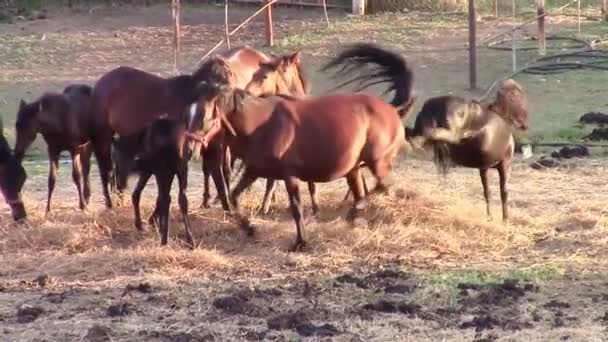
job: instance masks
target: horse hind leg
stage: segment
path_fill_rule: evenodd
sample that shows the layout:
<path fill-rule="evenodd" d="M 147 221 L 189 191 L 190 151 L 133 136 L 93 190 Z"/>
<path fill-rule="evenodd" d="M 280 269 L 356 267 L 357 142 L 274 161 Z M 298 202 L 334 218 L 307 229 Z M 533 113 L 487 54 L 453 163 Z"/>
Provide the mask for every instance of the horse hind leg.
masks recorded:
<path fill-rule="evenodd" d="M 103 193 L 105 198 L 106 208 L 113 208 L 111 195 L 109 187 L 111 179 L 113 178 L 113 166 L 111 153 L 112 137 L 111 136 L 105 136 L 93 140 L 93 150 L 98 163 L 99 170 L 102 183 Z"/>
<path fill-rule="evenodd" d="M 91 163 L 90 162 L 92 152 L 93 151 L 89 143 L 84 149 L 80 155 L 80 161 L 82 169 L 83 187 L 83 193 L 86 206 L 89 204 L 91 194 L 90 173 L 90 167 Z"/>
<path fill-rule="evenodd" d="M 274 202 L 275 198 L 276 181 L 273 179 L 268 178 L 266 181 L 266 187 L 263 199 L 262 205 L 261 212 L 263 215 L 267 215 L 269 212 L 271 203 Z"/>
<path fill-rule="evenodd" d="M 306 244 L 304 237 L 304 229 L 305 231 L 303 216 L 303 208 L 298 185 L 298 180 L 293 177 L 288 177 L 284 180 L 289 199 L 292 216 L 296 224 L 297 232 L 296 240 L 290 251 L 301 251 Z"/>
<path fill-rule="evenodd" d="M 138 231 L 143 231 L 143 225 L 141 217 L 140 202 L 141 194 L 151 176 L 150 172 L 142 172 L 137 183 L 135 188 L 132 194 L 132 203 L 134 211 L 135 221 L 135 226 Z M 158 202 L 155 211 L 158 210 Z"/>
<path fill-rule="evenodd" d="M 317 215 L 319 211 L 318 198 L 318 194 L 316 184 L 313 182 L 308 182 L 308 188 L 311 199 L 311 203 L 313 215 Z"/>
<path fill-rule="evenodd" d="M 486 210 L 488 221 L 492 221 L 492 217 L 490 209 L 490 192 L 488 184 L 488 180 L 487 175 L 488 169 L 479 169 L 481 181 L 482 184 L 484 197 L 486 205 Z"/>
<path fill-rule="evenodd" d="M 49 147 L 48 152 L 49 162 L 48 187 L 46 214 L 47 216 L 51 211 L 51 201 L 55 186 L 58 168 L 58 163 L 60 152 L 54 148 Z"/>
<path fill-rule="evenodd" d="M 347 219 L 352 222 L 357 218 L 359 212 L 365 209 L 367 203 L 365 199 L 366 195 L 364 193 L 363 178 L 361 173 L 361 169 L 358 167 L 352 170 L 346 175 L 346 179 L 350 190 L 354 196 L 353 206 L 349 212 Z"/>
<path fill-rule="evenodd" d="M 209 164 L 205 159 L 205 157 L 203 157 L 202 167 L 204 186 L 203 200 L 200 207 L 203 208 L 208 208 L 210 207 L 209 202 L 210 198 L 210 194 L 209 179 L 211 175 L 211 171 L 209 165 Z"/>
<path fill-rule="evenodd" d="M 72 162 L 72 177 L 73 181 L 76 186 L 79 199 L 79 207 L 82 211 L 86 209 L 86 201 L 84 197 L 83 180 L 82 168 L 81 159 L 81 154 L 78 152 L 71 152 Z"/>
<path fill-rule="evenodd" d="M 499 179 L 500 185 L 500 189 L 502 209 L 503 222 L 506 223 L 508 222 L 508 192 L 507 185 L 509 178 L 511 170 L 511 161 L 502 161 L 498 166 Z"/>

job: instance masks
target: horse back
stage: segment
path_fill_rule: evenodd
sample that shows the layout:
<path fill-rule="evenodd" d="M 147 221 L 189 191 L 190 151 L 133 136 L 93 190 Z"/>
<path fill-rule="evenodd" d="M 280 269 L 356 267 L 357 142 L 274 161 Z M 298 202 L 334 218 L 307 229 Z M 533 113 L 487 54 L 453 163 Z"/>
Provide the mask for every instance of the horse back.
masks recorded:
<path fill-rule="evenodd" d="M 237 83 L 236 87 L 244 89 L 252 78 L 255 72 L 259 69 L 260 63 L 270 62 L 271 58 L 265 54 L 250 47 L 246 46 L 234 48 L 221 54 L 228 62 L 230 66 L 237 78 Z"/>
<path fill-rule="evenodd" d="M 92 97 L 92 109 L 94 125 L 117 133 L 121 135 L 129 135 L 133 134 L 157 117 L 163 113 L 170 113 L 175 111 L 179 104 L 171 88 L 171 81 L 144 71 L 129 67 L 119 67 L 102 76 L 95 85 Z"/>

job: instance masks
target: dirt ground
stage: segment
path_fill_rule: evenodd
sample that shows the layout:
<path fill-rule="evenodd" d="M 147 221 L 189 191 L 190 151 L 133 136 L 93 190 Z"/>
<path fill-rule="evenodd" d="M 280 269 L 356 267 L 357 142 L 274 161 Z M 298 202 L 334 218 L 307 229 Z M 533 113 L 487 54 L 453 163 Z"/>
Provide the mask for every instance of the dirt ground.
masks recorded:
<path fill-rule="evenodd" d="M 264 188 L 261 182 L 243 196 L 242 204 L 258 228 L 255 237 L 248 237 L 216 206 L 201 210 L 202 184 L 200 162 L 192 162 L 188 193 L 193 232 L 199 247 L 190 251 L 182 245 L 183 228 L 178 210 L 173 204 L 169 247 L 159 248 L 157 234 L 150 226 L 143 234 L 135 231 L 131 206 L 105 210 L 96 167 L 92 171 L 93 198 L 88 212 L 79 212 L 68 164 L 62 164 L 51 215 L 46 218 L 46 161 L 30 161 L 26 166 L 29 175 L 24 195 L 30 219 L 24 225 L 13 224 L 6 204 L 0 203 L 0 341 L 491 341 L 603 341 L 608 339 L 607 219 L 608 161 L 597 157 L 564 159 L 559 167 L 534 169 L 518 155 L 509 184 L 511 220 L 508 225 L 501 224 L 497 174 L 490 173 L 493 220 L 488 222 L 477 170 L 456 168 L 443 180 L 429 160 L 406 152 L 397 163 L 390 196 L 373 198 L 361 224 L 353 226 L 344 221 L 350 203 L 341 201 L 347 189 L 344 180 L 320 185 L 321 213 L 312 218 L 305 200 L 308 247 L 302 254 L 286 252 L 296 235 L 281 186 L 277 192 L 278 199 L 268 217 L 256 214 Z M 165 7 L 97 9 L 74 13 L 52 12 L 49 19 L 0 26 L 0 111 L 11 113 L 20 97 L 34 98 L 40 91 L 78 81 L 92 82 L 104 72 L 123 63 L 167 75 L 171 71 L 169 17 Z M 422 97 L 466 89 L 466 51 L 449 53 L 434 51 L 453 46 L 467 35 L 461 19 L 426 23 L 422 16 L 403 17 L 414 25 L 407 32 L 384 30 L 384 35 L 352 33 L 339 43 L 364 39 L 386 43 L 403 38 L 401 49 L 428 49 L 427 53 L 410 53 Z M 338 47 L 301 32 L 319 30 L 320 13 L 286 9 L 275 11 L 277 38 L 300 34 L 302 41 L 278 41 L 279 48 L 307 44 L 306 61 L 314 65 Z M 189 71 L 222 34 L 222 17 L 205 7 L 185 12 L 183 71 Z M 254 21 L 232 43 L 259 46 L 263 40 L 262 21 Z M 539 80 L 527 80 L 535 103 L 565 90 L 538 89 Z M 153 205 L 155 184 L 150 183 L 141 201 L 146 215 Z M 480 36 L 488 37 L 510 23 L 480 24 Z M 330 84 L 310 67 L 316 93 L 330 88 Z M 333 30 L 367 30 L 363 22 L 336 25 Z M 482 82 L 489 85 L 507 64 L 482 75 Z M 231 12 L 236 22 L 252 9 Z M 332 20 L 346 20 L 341 14 L 332 12 Z M 509 57 L 495 55 L 501 63 Z"/>

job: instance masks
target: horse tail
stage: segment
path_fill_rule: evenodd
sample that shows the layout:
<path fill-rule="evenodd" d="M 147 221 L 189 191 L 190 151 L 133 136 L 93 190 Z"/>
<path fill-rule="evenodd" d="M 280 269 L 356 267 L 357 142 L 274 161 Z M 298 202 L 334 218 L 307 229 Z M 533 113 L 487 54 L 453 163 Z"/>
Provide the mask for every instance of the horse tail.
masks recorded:
<path fill-rule="evenodd" d="M 452 164 L 451 156 L 448 144 L 447 143 L 434 141 L 432 144 L 434 155 L 433 160 L 438 170 L 444 177 L 448 172 Z"/>
<path fill-rule="evenodd" d="M 394 97 L 390 103 L 397 108 L 400 117 L 406 118 L 415 100 L 412 96 L 413 74 L 406 61 L 400 54 L 386 50 L 376 45 L 367 43 L 358 43 L 346 48 L 341 53 L 322 68 L 323 71 L 338 67 L 341 68 L 336 72 L 336 76 L 345 76 L 351 73 L 359 74 L 337 86 L 340 87 L 355 83 L 358 87 L 356 91 L 361 91 L 373 85 L 385 83 L 389 83 L 390 85 L 384 94 L 394 90 Z"/>

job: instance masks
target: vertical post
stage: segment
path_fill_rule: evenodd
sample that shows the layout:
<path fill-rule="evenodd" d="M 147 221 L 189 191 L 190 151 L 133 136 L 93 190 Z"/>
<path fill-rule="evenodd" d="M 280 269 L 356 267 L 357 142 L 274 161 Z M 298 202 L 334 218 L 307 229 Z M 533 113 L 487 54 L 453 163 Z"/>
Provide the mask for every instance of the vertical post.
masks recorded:
<path fill-rule="evenodd" d="M 177 74 L 179 69 L 179 61 L 180 39 L 180 0 L 172 0 L 172 6 L 173 28 L 173 47 L 174 73 Z"/>
<path fill-rule="evenodd" d="M 322 0 L 323 9 L 325 18 L 327 25 L 328 29 L 330 26 L 330 24 L 327 10 L 326 1 L 327 0 Z"/>
<path fill-rule="evenodd" d="M 225 26 L 225 38 L 228 48 L 230 48 L 231 47 L 229 34 L 228 17 L 228 0 L 225 0 L 225 14 L 224 18 Z"/>
<path fill-rule="evenodd" d="M 355 15 L 365 15 L 366 0 L 352 0 L 352 13 Z"/>
<path fill-rule="evenodd" d="M 607 0 L 601 0 L 602 2 L 602 18 L 605 22 L 608 18 L 607 13 L 608 7 L 607 9 L 608 3 L 607 5 Z"/>
<path fill-rule="evenodd" d="M 581 32 L 581 0 L 578 0 L 577 3 L 577 17 L 578 33 L 580 36 Z"/>
<path fill-rule="evenodd" d="M 270 47 L 274 45 L 273 27 L 272 18 L 272 5 L 270 5 L 266 7 L 265 23 L 266 29 L 266 46 Z M 267 0 L 268 3 L 272 0 Z"/>
<path fill-rule="evenodd" d="M 516 22 L 515 23 L 516 17 L 516 4 L 515 0 L 512 0 L 512 18 L 513 22 L 512 26 L 513 28 L 513 32 L 511 33 L 512 45 L 512 68 L 513 72 L 515 72 L 517 68 L 516 47 L 516 32 L 515 28 Z"/>
<path fill-rule="evenodd" d="M 476 21 L 475 0 L 469 0 L 468 8 L 469 26 L 469 76 L 470 88 L 474 90 L 477 88 L 477 72 L 476 49 Z"/>
<path fill-rule="evenodd" d="M 545 17 L 544 0 L 537 0 L 538 32 L 538 49 L 540 55 L 546 55 L 546 48 L 545 25 Z"/>
<path fill-rule="evenodd" d="M 493 7 L 494 17 L 497 18 L 498 18 L 498 0 L 494 0 Z"/>

